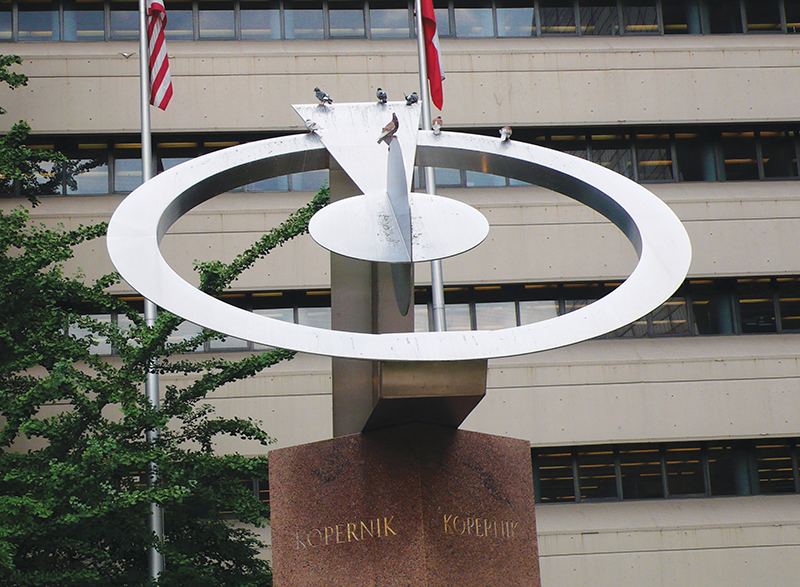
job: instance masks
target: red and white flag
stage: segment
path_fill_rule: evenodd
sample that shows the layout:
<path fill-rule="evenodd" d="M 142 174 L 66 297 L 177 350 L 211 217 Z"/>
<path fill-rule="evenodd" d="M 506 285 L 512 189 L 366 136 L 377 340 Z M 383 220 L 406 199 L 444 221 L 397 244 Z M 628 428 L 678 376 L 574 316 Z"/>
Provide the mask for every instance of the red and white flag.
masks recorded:
<path fill-rule="evenodd" d="M 431 96 L 433 103 L 441 111 L 443 104 L 443 97 L 442 82 L 445 78 L 441 58 L 441 54 L 439 44 L 439 38 L 436 23 L 435 13 L 433 5 L 433 0 L 420 0 L 426 53 L 427 74 L 429 81 Z"/>
<path fill-rule="evenodd" d="M 151 86 L 150 103 L 163 110 L 167 108 L 173 93 L 171 78 L 169 68 L 169 59 L 167 54 L 164 30 L 167 23 L 167 17 L 163 0 L 147 0 L 147 22 L 150 63 L 150 82 Z"/>

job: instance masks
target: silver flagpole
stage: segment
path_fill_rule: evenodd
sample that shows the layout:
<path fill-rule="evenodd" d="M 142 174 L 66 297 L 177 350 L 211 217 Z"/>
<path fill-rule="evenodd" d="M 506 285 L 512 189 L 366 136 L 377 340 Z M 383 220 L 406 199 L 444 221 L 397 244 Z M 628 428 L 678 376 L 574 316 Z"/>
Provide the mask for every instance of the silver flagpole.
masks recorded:
<path fill-rule="evenodd" d="M 426 52 L 421 5 L 421 0 L 415 0 L 415 5 L 420 85 L 420 96 L 422 107 L 422 120 L 423 129 L 430 130 L 432 121 L 431 112 L 431 102 L 427 76 Z M 432 287 L 433 331 L 446 331 L 446 322 L 444 298 L 442 260 L 434 260 L 430 263 Z M 435 175 L 433 167 L 423 167 L 427 194 L 435 195 L 436 191 Z"/>
<path fill-rule="evenodd" d="M 142 175 L 143 182 L 150 180 L 154 175 L 152 151 L 150 112 L 149 42 L 147 33 L 146 0 L 139 0 L 140 32 L 139 40 L 140 50 L 140 96 Z M 149 519 L 149 527 L 159 543 L 163 541 L 163 512 L 161 506 L 154 502 L 150 504 Z M 158 374 L 150 370 L 146 377 L 145 390 L 148 399 L 153 407 L 158 408 L 160 404 Z M 148 555 L 149 578 L 156 582 L 164 567 L 163 555 L 154 547 L 150 547 Z M 145 299 L 145 324 L 151 328 L 155 323 L 158 309 L 154 303 Z M 158 471 L 155 463 L 149 463 L 149 485 L 153 485 L 157 478 Z M 158 437 L 159 431 L 155 429 L 147 431 L 147 441 L 152 444 Z"/>

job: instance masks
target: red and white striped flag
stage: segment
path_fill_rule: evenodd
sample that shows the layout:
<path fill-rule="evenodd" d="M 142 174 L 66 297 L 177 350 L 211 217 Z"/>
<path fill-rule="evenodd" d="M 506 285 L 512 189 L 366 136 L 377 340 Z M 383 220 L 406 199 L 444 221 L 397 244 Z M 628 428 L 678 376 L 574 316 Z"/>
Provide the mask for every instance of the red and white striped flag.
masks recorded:
<path fill-rule="evenodd" d="M 445 78 L 441 58 L 441 54 L 439 44 L 439 38 L 436 23 L 435 13 L 433 5 L 433 0 L 420 0 L 421 7 L 426 54 L 427 74 L 429 81 L 431 96 L 433 102 L 440 111 L 443 105 L 443 95 L 442 82 Z"/>
<path fill-rule="evenodd" d="M 147 0 L 147 22 L 150 64 L 150 80 L 151 86 L 150 103 L 163 110 L 167 108 L 173 92 L 164 32 L 167 22 L 167 17 L 163 0 Z"/>

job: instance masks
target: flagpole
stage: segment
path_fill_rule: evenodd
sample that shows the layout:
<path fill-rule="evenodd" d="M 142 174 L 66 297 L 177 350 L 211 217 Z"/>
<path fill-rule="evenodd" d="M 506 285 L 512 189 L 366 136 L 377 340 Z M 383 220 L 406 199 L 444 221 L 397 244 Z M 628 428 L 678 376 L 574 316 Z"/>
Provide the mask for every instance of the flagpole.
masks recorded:
<path fill-rule="evenodd" d="M 141 147 L 143 183 L 154 177 L 150 115 L 149 41 L 147 31 L 146 0 L 139 0 L 140 96 Z M 163 542 L 163 511 L 160 505 L 154 502 L 149 507 L 149 528 L 159 544 Z M 157 410 L 160 404 L 158 374 L 149 368 L 146 379 L 145 392 L 149 402 Z M 164 569 L 163 554 L 153 545 L 148 551 L 148 563 L 149 577 L 154 583 Z M 148 327 L 154 326 L 157 315 L 157 306 L 146 298 L 144 303 L 145 323 Z M 148 480 L 150 487 L 156 483 L 158 473 L 156 463 L 149 463 Z M 147 441 L 154 444 L 160 432 L 156 429 L 147 431 Z"/>
<path fill-rule="evenodd" d="M 430 129 L 432 121 L 431 111 L 431 100 L 428 82 L 425 41 L 422 14 L 421 0 L 415 0 L 415 6 L 420 86 L 420 96 L 422 107 L 422 128 L 426 130 Z M 432 289 L 433 331 L 446 331 L 446 322 L 444 296 L 442 261 L 438 259 L 430 262 Z M 436 190 L 434 167 L 423 167 L 425 178 L 426 192 L 435 196 Z"/>

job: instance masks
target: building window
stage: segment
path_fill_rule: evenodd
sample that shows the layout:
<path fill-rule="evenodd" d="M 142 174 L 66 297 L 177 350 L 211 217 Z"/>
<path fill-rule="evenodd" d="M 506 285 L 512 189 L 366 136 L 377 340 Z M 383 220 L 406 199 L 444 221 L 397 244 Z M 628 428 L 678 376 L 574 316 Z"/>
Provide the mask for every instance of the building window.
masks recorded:
<path fill-rule="evenodd" d="M 200 39 L 235 39 L 234 14 L 233 2 L 224 2 L 201 0 L 198 3 L 198 35 Z"/>
<path fill-rule="evenodd" d="M 491 2 L 487 2 L 482 0 L 461 0 L 456 4 L 454 12 L 455 16 L 455 29 L 457 37 L 466 38 L 495 37 L 494 30 L 493 15 Z"/>
<path fill-rule="evenodd" d="M 532 448 L 535 500 L 542 503 L 556 503 L 588 501 L 692 498 L 714 496 L 769 494 L 788 494 L 800 492 L 796 438 L 769 440 L 710 441 L 693 443 L 627 444 L 565 448 Z"/>
<path fill-rule="evenodd" d="M 278 1 L 267 2 L 258 0 L 240 0 L 241 36 L 242 40 L 281 40 L 280 9 Z"/>
<path fill-rule="evenodd" d="M 284 0 L 285 39 L 324 39 L 323 15 L 322 2 L 315 0 Z"/>
<path fill-rule="evenodd" d="M 365 37 L 365 29 L 364 6 L 362 2 L 356 2 L 340 0 L 328 0 L 329 28 L 329 33 L 331 38 L 350 38 Z"/>
<path fill-rule="evenodd" d="M 544 35 L 568 35 L 577 33 L 575 13 L 572 0 L 539 0 L 539 9 L 541 32 Z"/>
<path fill-rule="evenodd" d="M 411 28 L 409 19 L 410 13 L 406 2 L 401 3 L 390 1 L 378 1 L 369 1 L 370 37 L 374 39 L 391 38 L 409 38 L 411 34 Z"/>
<path fill-rule="evenodd" d="M 519 6 L 519 3 L 512 0 L 496 0 L 497 37 L 533 37 L 537 36 L 537 29 L 535 19 L 535 14 L 533 2 L 529 2 L 529 6 Z"/>
<path fill-rule="evenodd" d="M 60 29 L 59 2 L 55 1 L 38 1 L 36 2 L 21 2 L 17 4 L 18 16 L 18 41 L 61 41 Z"/>
<path fill-rule="evenodd" d="M 69 41 L 103 41 L 105 37 L 104 6 L 103 2 L 64 1 L 64 40 Z"/>

